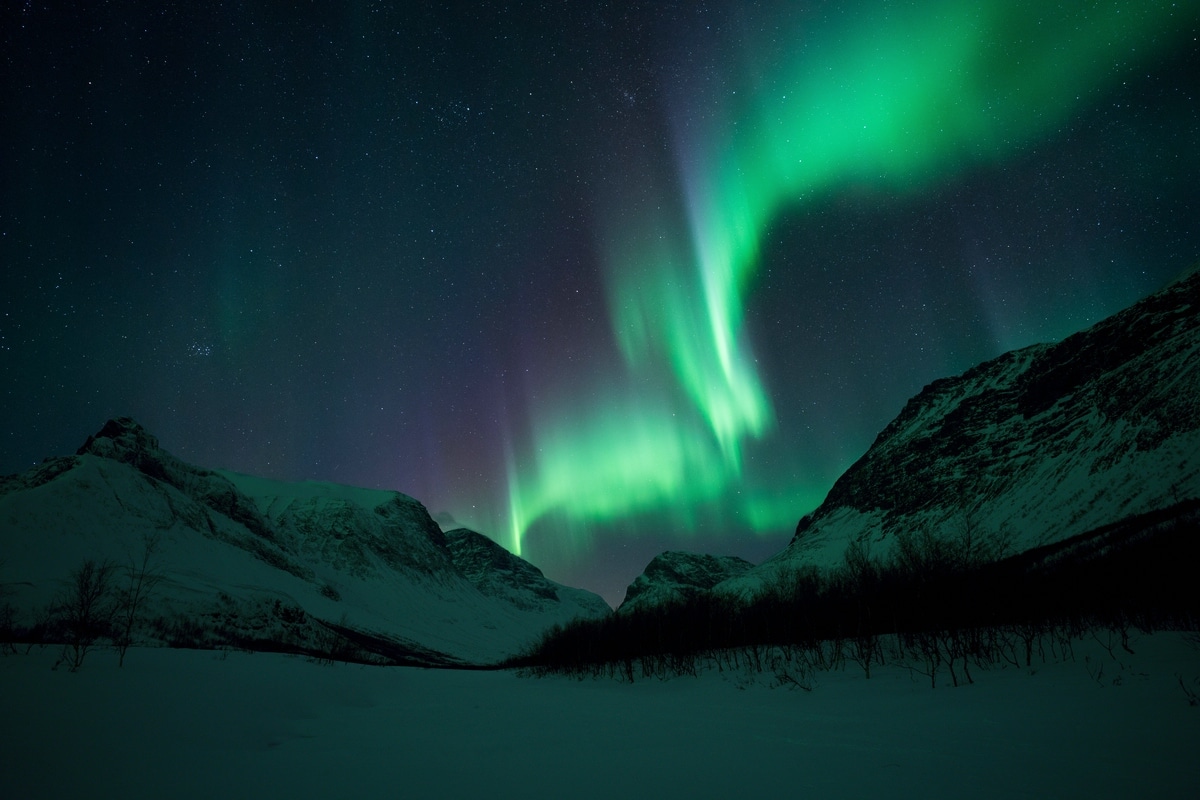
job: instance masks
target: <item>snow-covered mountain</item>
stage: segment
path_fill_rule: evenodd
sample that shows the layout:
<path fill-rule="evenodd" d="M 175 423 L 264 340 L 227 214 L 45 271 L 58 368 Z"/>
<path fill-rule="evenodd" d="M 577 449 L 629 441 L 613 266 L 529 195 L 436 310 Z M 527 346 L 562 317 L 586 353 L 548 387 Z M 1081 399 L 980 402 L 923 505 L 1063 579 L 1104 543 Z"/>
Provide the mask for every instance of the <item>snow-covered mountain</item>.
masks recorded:
<path fill-rule="evenodd" d="M 587 611 L 589 616 L 605 615 L 611 612 L 606 603 L 597 604 L 598 596 L 586 591 L 563 586 L 548 580 L 539 569 L 523 559 L 511 553 L 484 535 L 466 528 L 458 528 L 445 533 L 446 546 L 456 567 L 483 595 L 501 600 L 518 608 L 536 612 L 544 612 L 550 610 L 566 598 Z"/>
<path fill-rule="evenodd" d="M 625 598 L 618 611 L 625 611 L 682 600 L 707 590 L 727 579 L 742 575 L 753 567 L 751 563 L 735 556 L 722 557 L 678 551 L 667 551 L 655 557 L 641 574 L 628 587 Z"/>
<path fill-rule="evenodd" d="M 1057 343 L 1036 345 L 1008 353 L 955 376 L 928 384 L 879 435 L 867 452 L 839 478 L 820 507 L 799 522 L 794 538 L 782 553 L 719 588 L 747 595 L 780 569 L 807 563 L 828 567 L 839 562 L 849 541 L 866 540 L 876 555 L 885 553 L 897 531 L 972 532 L 999 535 L 1016 551 L 1058 541 L 1131 517 L 1200 497 L 1200 271 L 1195 266 L 1171 284 L 1127 309 Z"/>
<path fill-rule="evenodd" d="M 611 612 L 600 596 L 551 582 L 537 569 L 470 530 L 444 534 L 419 502 L 400 493 L 324 483 L 289 483 L 200 468 L 181 461 L 160 447 L 156 438 L 129 418 L 110 420 L 72 456 L 52 458 L 23 473 L 0 478 L 0 580 L 17 593 L 8 600 L 28 616 L 47 606 L 70 572 L 88 557 L 123 564 L 140 557 L 145 537 L 158 537 L 155 565 L 165 578 L 157 589 L 151 614 L 158 620 L 157 635 L 164 640 L 178 638 L 182 629 L 200 645 L 236 639 L 306 646 L 334 626 L 401 659 L 424 663 L 486 663 L 517 652 L 551 624 Z"/>

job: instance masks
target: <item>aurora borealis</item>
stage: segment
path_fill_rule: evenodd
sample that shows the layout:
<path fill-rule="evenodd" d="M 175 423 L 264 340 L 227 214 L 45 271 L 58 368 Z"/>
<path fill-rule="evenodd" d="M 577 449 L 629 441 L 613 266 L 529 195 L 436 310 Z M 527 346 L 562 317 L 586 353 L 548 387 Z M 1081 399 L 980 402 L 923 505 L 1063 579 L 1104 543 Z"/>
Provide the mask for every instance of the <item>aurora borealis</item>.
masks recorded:
<path fill-rule="evenodd" d="M 782 548 L 796 523 L 921 385 L 1018 346 L 1062 337 L 1146 295 L 1200 256 L 1200 131 L 1195 82 L 1200 2 L 982 2 L 864 0 L 850 3 L 578 4 L 405 10 L 369 3 L 283 14 L 265 3 L 224 10 L 146 7 L 85 13 L 32 5 L 4 13 L 6 116 L 0 248 L 8 291 L 0 302 L 0 366 L 11 425 L 0 449 L 2 473 L 72 449 L 109 416 L 133 414 L 179 456 L 196 463 L 292 480 L 328 480 L 400 490 L 517 550 L 558 580 L 602 592 L 612 603 L 652 556 L 666 548 L 738 554 L 756 561 Z"/>

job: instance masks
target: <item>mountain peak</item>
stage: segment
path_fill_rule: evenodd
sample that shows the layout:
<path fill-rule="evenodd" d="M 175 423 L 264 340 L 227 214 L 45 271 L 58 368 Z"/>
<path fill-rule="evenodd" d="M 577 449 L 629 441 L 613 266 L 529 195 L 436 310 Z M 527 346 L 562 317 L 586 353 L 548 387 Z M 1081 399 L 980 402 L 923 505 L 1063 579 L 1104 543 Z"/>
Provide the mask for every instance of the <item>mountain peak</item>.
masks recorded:
<path fill-rule="evenodd" d="M 131 417 L 122 416 L 108 420 L 96 434 L 90 436 L 77 451 L 76 455 L 85 455 L 89 454 L 129 462 L 121 455 L 142 454 L 160 451 L 158 439 Z"/>
<path fill-rule="evenodd" d="M 642 605 L 653 605 L 676 600 L 682 600 L 708 590 L 724 580 L 742 575 L 753 567 L 751 563 L 735 556 L 716 556 L 679 551 L 666 551 L 655 557 L 627 589 L 625 599 L 619 610 L 626 611 Z"/>
<path fill-rule="evenodd" d="M 156 623 L 142 631 L 148 640 L 199 646 L 227 644 L 310 653 L 328 644 L 331 631 L 396 663 L 446 664 L 491 663 L 518 652 L 545 628 L 581 616 L 598 617 L 612 612 L 599 596 L 550 582 L 539 570 L 479 534 L 458 532 L 449 541 L 419 502 L 405 494 L 315 482 L 292 483 L 203 468 L 181 460 L 160 447 L 158 439 L 129 416 L 110 419 L 71 456 L 57 457 L 16 476 L 0 476 L 0 548 L 10 586 L 20 586 L 11 603 L 22 614 L 45 606 L 73 565 L 88 557 L 120 562 L 153 539 L 163 579 L 155 598 Z"/>

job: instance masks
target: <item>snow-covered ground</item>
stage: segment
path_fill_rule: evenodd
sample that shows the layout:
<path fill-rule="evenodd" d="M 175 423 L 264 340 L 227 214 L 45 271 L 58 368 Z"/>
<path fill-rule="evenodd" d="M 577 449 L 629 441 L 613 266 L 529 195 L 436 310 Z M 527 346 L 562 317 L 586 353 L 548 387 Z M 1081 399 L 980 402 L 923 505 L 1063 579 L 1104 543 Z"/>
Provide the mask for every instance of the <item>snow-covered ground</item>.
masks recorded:
<path fill-rule="evenodd" d="M 78 674 L 51 670 L 57 654 L 50 649 L 0 659 L 0 795 L 7 798 L 113 797 L 117 798 L 362 797 L 450 798 L 831 797 L 1200 797 L 1200 707 L 1191 707 L 1175 676 L 1200 677 L 1200 650 L 1171 633 L 1137 638 L 1134 655 L 1116 663 L 1094 643 L 1076 645 L 1076 661 L 977 673 L 975 685 L 931 690 L 926 678 L 895 667 L 876 670 L 868 682 L 855 670 L 818 674 L 813 692 L 775 688 L 722 674 L 630 685 L 609 681 L 523 678 L 511 673 L 316 665 L 299 657 L 160 649 L 132 650 L 122 670 L 111 652 L 95 652 Z"/>

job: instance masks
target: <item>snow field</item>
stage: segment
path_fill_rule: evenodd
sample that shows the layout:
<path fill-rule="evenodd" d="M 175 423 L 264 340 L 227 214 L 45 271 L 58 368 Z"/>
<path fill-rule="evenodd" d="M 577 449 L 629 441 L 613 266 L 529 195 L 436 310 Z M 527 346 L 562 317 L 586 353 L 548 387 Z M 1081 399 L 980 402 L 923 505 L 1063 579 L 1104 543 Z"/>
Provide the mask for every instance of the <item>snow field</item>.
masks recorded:
<path fill-rule="evenodd" d="M 707 672 L 702 677 L 623 684 L 612 681 L 524 678 L 510 672 L 448 671 L 316 664 L 295 656 L 159 649 L 131 650 L 124 670 L 110 651 L 94 652 L 78 674 L 50 670 L 58 654 L 51 648 L 0 658 L 0 796 L 16 798 L 88 797 L 153 798 L 324 798 L 381 796 L 414 798 L 809 797 L 1200 797 L 1200 707 L 1191 707 L 1175 676 L 1200 677 L 1200 650 L 1173 633 L 1139 637 L 1118 664 L 1092 640 L 1077 644 L 1075 661 L 980 672 L 974 685 L 930 690 L 927 678 L 898 667 L 877 668 L 869 682 L 856 669 L 816 674 L 813 692 L 770 687 L 766 679 Z"/>

